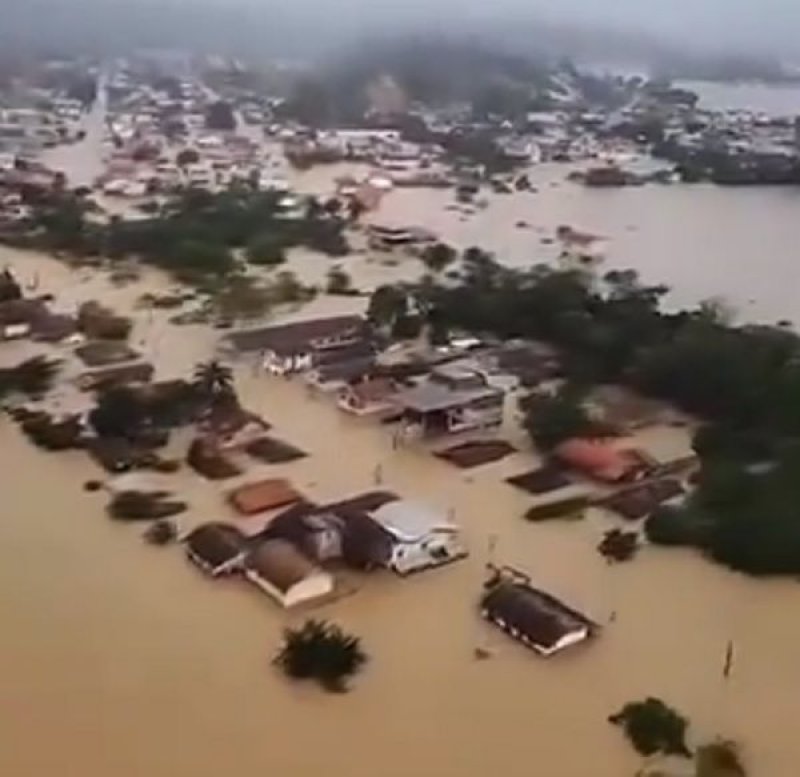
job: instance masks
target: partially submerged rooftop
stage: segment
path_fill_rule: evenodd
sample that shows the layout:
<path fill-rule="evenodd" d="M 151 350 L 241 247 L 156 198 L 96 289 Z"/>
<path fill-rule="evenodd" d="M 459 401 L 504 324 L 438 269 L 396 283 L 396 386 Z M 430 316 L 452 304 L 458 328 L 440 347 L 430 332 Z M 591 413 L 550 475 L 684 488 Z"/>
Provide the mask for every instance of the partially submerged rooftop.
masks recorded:
<path fill-rule="evenodd" d="M 594 633 L 596 626 L 590 619 L 566 605 L 550 594 L 533 587 L 525 577 L 516 575 L 506 576 L 501 574 L 490 586 L 481 603 L 481 611 L 484 617 L 493 622 L 513 637 L 541 655 L 549 656 L 587 639 Z"/>
<path fill-rule="evenodd" d="M 361 316 L 344 315 L 332 317 L 313 319 L 273 326 L 232 332 L 224 337 L 223 341 L 239 351 L 246 352 L 271 350 L 281 352 L 291 352 L 332 341 L 350 338 L 355 338 L 366 330 L 366 322 Z"/>

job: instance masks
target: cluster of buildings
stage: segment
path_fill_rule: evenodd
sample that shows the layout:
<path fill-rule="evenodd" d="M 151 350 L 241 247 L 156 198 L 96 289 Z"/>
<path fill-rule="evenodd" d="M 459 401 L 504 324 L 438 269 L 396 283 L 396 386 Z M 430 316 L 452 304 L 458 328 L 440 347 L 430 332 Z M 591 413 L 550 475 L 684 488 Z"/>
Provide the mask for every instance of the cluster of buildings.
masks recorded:
<path fill-rule="evenodd" d="M 187 187 L 221 191 L 237 181 L 254 184 L 262 188 L 289 189 L 281 173 L 282 163 L 263 143 L 263 134 L 234 131 L 241 122 L 254 121 L 253 109 L 242 110 L 221 100 L 220 95 L 205 85 L 189 71 L 180 76 L 164 76 L 157 78 L 140 73 L 123 63 L 110 75 L 105 90 L 109 97 L 104 141 L 105 169 L 96 184 L 107 194 L 135 197 Z M 232 125 L 223 127 L 213 115 L 216 107 Z"/>

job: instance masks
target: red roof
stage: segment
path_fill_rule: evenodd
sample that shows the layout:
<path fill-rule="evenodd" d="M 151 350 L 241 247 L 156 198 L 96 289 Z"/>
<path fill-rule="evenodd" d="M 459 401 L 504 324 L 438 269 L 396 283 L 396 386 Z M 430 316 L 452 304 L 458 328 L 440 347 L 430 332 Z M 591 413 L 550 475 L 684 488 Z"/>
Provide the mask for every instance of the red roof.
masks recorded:
<path fill-rule="evenodd" d="M 617 482 L 624 479 L 642 465 L 640 458 L 632 451 L 616 449 L 607 443 L 579 438 L 574 438 L 561 443 L 555 450 L 556 456 L 566 464 L 598 480 L 606 482 Z"/>

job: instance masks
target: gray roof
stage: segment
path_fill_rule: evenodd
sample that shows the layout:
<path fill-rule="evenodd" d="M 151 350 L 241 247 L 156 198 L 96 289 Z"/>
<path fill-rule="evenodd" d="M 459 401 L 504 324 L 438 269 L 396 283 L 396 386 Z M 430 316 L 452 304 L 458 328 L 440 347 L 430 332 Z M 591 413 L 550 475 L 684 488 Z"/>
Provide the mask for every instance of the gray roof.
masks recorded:
<path fill-rule="evenodd" d="M 496 396 L 502 396 L 503 392 L 495 387 L 485 386 L 473 389 L 451 389 L 446 385 L 429 380 L 398 394 L 397 401 L 403 408 L 420 412 L 429 412 L 462 406 L 479 399 Z"/>
<path fill-rule="evenodd" d="M 412 541 L 423 537 L 435 531 L 457 531 L 457 527 L 450 521 L 425 505 L 406 500 L 396 500 L 385 504 L 373 511 L 370 516 L 394 536 L 403 541 Z"/>

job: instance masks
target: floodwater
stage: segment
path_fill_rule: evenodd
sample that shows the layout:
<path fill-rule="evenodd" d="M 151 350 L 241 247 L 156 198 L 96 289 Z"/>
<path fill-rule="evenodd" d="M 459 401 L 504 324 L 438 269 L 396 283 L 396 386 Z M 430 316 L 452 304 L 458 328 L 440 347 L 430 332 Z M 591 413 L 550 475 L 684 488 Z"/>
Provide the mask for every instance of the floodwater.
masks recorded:
<path fill-rule="evenodd" d="M 476 245 L 493 251 L 498 259 L 509 266 L 524 267 L 539 263 L 556 263 L 560 245 L 545 243 L 562 224 L 606 238 L 604 247 L 605 269 L 636 269 L 646 283 L 665 284 L 672 290 L 666 301 L 671 308 L 693 306 L 711 298 L 722 300 L 740 320 L 774 323 L 783 320 L 800 321 L 800 287 L 796 285 L 799 231 L 796 214 L 800 203 L 800 190 L 787 187 L 726 188 L 709 185 L 651 185 L 607 190 L 589 189 L 564 180 L 569 168 L 554 164 L 533 167 L 530 176 L 538 191 L 511 195 L 486 194 L 487 206 L 468 215 L 453 207 L 453 191 L 425 189 L 396 189 L 384 198 L 379 210 L 370 216 L 374 221 L 425 226 L 459 247 Z M 337 165 L 304 173 L 298 185 L 320 192 L 347 168 Z"/>
<path fill-rule="evenodd" d="M 243 363 L 235 371 L 245 404 L 275 424 L 275 433 L 312 454 L 299 462 L 268 468 L 251 467 L 245 479 L 268 472 L 289 477 L 310 498 L 326 501 L 372 487 L 376 463 L 382 466 L 383 486 L 456 514 L 472 553 L 467 561 L 404 580 L 386 574 L 356 579 L 356 593 L 312 611 L 360 635 L 371 660 L 350 694 L 337 696 L 287 683 L 270 664 L 284 627 L 309 613 L 286 614 L 240 580 L 209 582 L 187 564 L 178 548 L 153 549 L 141 542 L 140 527 L 114 524 L 104 517 L 102 495 L 84 493 L 82 483 L 98 473 L 81 454 L 41 454 L 26 443 L 8 419 L 0 419 L 0 478 L 4 507 L 0 530 L 0 775 L 36 777 L 53 773 L 83 777 L 209 777 L 223 772 L 345 777 L 482 777 L 490 772 L 510 777 L 617 777 L 633 774 L 640 763 L 606 717 L 629 700 L 658 695 L 690 717 L 695 742 L 720 734 L 740 740 L 754 776 L 795 777 L 800 751 L 794 724 L 797 707 L 800 589 L 793 581 L 754 581 L 715 567 L 689 552 L 646 548 L 634 563 L 609 568 L 594 549 L 611 520 L 598 512 L 582 523 L 530 525 L 519 518 L 531 501 L 501 481 L 535 464 L 515 429 L 506 430 L 523 452 L 465 475 L 415 447 L 392 451 L 385 428 L 344 417 L 324 398 L 312 398 L 296 382 L 267 378 Z M 533 171 L 538 193 L 490 196 L 488 207 L 469 217 L 448 209 L 452 192 L 396 190 L 374 218 L 428 225 L 459 245 L 485 245 L 513 266 L 555 260 L 556 247 L 540 242 L 561 223 L 609 237 L 608 267 L 635 267 L 647 281 L 669 283 L 672 304 L 691 304 L 711 296 L 725 296 L 750 320 L 798 319 L 796 193 L 789 190 L 742 190 L 675 186 L 591 192 L 563 181 L 565 169 L 545 166 Z M 528 570 L 539 584 L 605 625 L 597 641 L 544 661 L 479 622 L 475 609 L 491 536 L 498 538 L 494 560 Z M 92 297 L 129 311 L 141 292 L 166 287 L 166 280 L 151 272 L 138 285 L 114 290 L 99 273 L 72 272 L 50 260 L 0 249 L 0 260 L 55 294 L 64 309 Z M 216 337 L 204 327 L 171 327 L 164 313 L 138 313 L 133 343 L 158 366 L 159 377 L 181 374 L 213 352 Z M 159 481 L 192 504 L 180 527 L 230 517 L 222 487 L 182 472 Z M 364 255 L 343 260 L 362 288 L 421 269 L 413 259 L 396 268 L 381 268 Z M 644 434 L 637 443 L 664 457 L 687 449 L 685 431 L 673 429 Z M 290 265 L 318 282 L 331 261 L 297 251 Z M 364 303 L 363 299 L 319 297 L 304 314 L 339 312 Z M 307 172 L 297 180 L 308 190 L 327 191 L 339 168 Z M 736 646 L 733 675 L 723 682 L 722 665 L 729 640 Z M 474 660 L 477 645 L 491 647 L 490 660 Z"/>
<path fill-rule="evenodd" d="M 697 740 L 722 734 L 740 739 L 756 776 L 795 777 L 799 748 L 794 727 L 800 630 L 791 614 L 800 608 L 800 588 L 792 581 L 752 581 L 713 566 L 688 552 L 646 548 L 632 564 L 609 568 L 593 548 L 612 521 L 597 513 L 581 524 L 528 524 L 519 518 L 530 500 L 501 480 L 535 464 L 528 451 L 471 473 L 458 472 L 415 446 L 392 452 L 386 429 L 342 416 L 326 399 L 311 397 L 294 381 L 266 377 L 238 364 L 237 383 L 246 405 L 276 424 L 275 433 L 312 454 L 295 464 L 250 469 L 245 478 L 269 472 L 288 476 L 308 497 L 324 501 L 373 487 L 375 465 L 382 464 L 383 486 L 446 511 L 453 510 L 472 553 L 466 561 L 405 580 L 386 574 L 356 578 L 354 594 L 312 611 L 358 633 L 372 659 L 349 695 L 337 696 L 289 683 L 269 664 L 284 627 L 309 613 L 286 614 L 242 581 L 208 581 L 184 560 L 178 548 L 154 549 L 142 543 L 139 526 L 113 524 L 103 515 L 103 495 L 85 493 L 80 485 L 98 472 L 81 454 L 42 454 L 27 444 L 8 420 L 0 421 L 3 519 L 0 523 L 0 688 L 0 774 L 27 777 L 56 773 L 84 777 L 209 777 L 223 772 L 342 777 L 478 777 L 492 772 L 511 777 L 616 777 L 634 773 L 639 763 L 606 717 L 627 701 L 656 694 L 686 712 Z M 536 581 L 605 625 L 596 641 L 545 661 L 480 622 L 475 608 L 492 535 L 497 537 L 495 560 L 530 571 Z M 215 338 L 201 327 L 173 328 L 139 311 L 133 340 L 164 374 L 172 374 L 212 352 Z M 141 292 L 165 285 L 151 273 L 138 285 L 114 292 L 98 274 L 86 280 L 47 259 L 5 251 L 2 259 L 40 273 L 42 291 L 60 291 L 64 304 L 95 295 L 125 310 Z M 191 501 L 180 528 L 230 516 L 221 487 L 184 472 L 158 480 Z M 686 450 L 685 431 L 672 429 L 643 434 L 637 443 L 664 457 Z M 735 642 L 734 672 L 727 684 L 720 677 L 727 640 Z M 492 658 L 476 662 L 472 653 L 477 645 L 490 647 Z M 309 312 L 329 312 L 333 300 L 322 297 Z M 511 426 L 510 439 L 524 443 Z"/>
<path fill-rule="evenodd" d="M 800 116 L 800 88 L 797 84 L 771 85 L 759 83 L 722 83 L 698 81 L 684 81 L 678 83 L 679 87 L 690 89 L 698 94 L 701 107 L 716 110 L 747 110 L 774 116 Z"/>
<path fill-rule="evenodd" d="M 398 189 L 386 196 L 371 220 L 425 226 L 460 248 L 476 245 L 494 252 L 500 261 L 513 266 L 556 262 L 559 246 L 542 243 L 562 224 L 605 237 L 606 269 L 636 269 L 647 283 L 665 284 L 672 290 L 666 301 L 672 307 L 694 306 L 707 299 L 720 299 L 742 321 L 773 323 L 784 320 L 800 323 L 800 287 L 797 283 L 800 191 L 789 187 L 732 188 L 709 185 L 661 185 L 605 190 L 588 189 L 564 180 L 571 167 L 546 163 L 528 171 L 537 192 L 509 195 L 485 194 L 487 207 L 468 215 L 455 208 L 452 190 Z M 73 182 L 89 184 L 101 173 L 103 110 L 102 104 L 86 119 L 87 137 L 82 143 L 47 150 L 44 161 L 65 170 Z M 301 191 L 324 196 L 334 193 L 336 177 L 368 172 L 366 165 L 335 164 L 300 173 L 287 169 L 275 169 Z M 800 90 L 759 87 L 764 103 L 771 101 L 784 112 L 800 114 Z M 372 288 L 376 279 L 371 264 L 356 256 L 350 274 L 364 276 L 363 289 Z M 413 265 L 387 274 L 383 281 L 417 276 L 419 267 Z M 298 271 L 316 282 L 324 272 L 305 261 Z M 724 105 L 723 87 L 710 84 L 707 99 Z M 111 198 L 103 198 L 103 205 L 123 214 L 129 206 Z M 756 87 L 730 87 L 743 102 Z M 276 147 L 271 148 L 276 165 L 280 156 Z"/>

